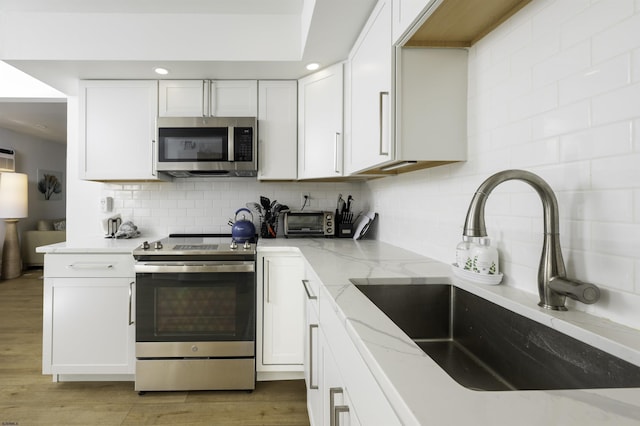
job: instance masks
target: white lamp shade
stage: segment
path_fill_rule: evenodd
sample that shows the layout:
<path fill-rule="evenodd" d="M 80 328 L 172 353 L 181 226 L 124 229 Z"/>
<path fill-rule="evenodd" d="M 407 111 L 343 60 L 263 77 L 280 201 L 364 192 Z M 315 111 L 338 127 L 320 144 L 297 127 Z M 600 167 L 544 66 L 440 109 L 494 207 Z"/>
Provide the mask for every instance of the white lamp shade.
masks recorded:
<path fill-rule="evenodd" d="M 28 216 L 28 176 L 22 173 L 4 172 L 0 174 L 0 218 L 24 218 Z"/>

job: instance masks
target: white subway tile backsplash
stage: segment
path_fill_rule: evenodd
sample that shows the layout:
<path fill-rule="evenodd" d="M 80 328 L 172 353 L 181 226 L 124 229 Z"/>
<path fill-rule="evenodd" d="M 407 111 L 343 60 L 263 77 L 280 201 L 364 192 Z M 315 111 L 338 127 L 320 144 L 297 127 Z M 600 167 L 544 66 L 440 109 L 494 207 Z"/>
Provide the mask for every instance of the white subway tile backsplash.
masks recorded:
<path fill-rule="evenodd" d="M 571 105 L 563 106 L 533 118 L 532 126 L 534 139 L 547 138 L 553 136 L 557 136 L 583 129 L 589 126 L 590 122 L 590 105 L 588 101 L 582 101 Z"/>
<path fill-rule="evenodd" d="M 606 30 L 615 24 L 628 17 L 634 13 L 634 9 L 633 0 L 617 0 L 615 1 L 609 1 L 595 2 L 589 7 L 578 13 L 562 25 L 561 38 L 562 46 L 565 48 L 588 39 L 599 32 Z"/>
<path fill-rule="evenodd" d="M 608 255 L 624 257 L 631 257 L 640 252 L 640 224 L 622 224 L 616 223 L 594 222 L 592 225 L 592 243 L 594 252 Z"/>
<path fill-rule="evenodd" d="M 521 167 L 526 168 L 554 163 L 557 163 L 559 158 L 559 138 L 551 138 L 544 140 L 536 140 L 536 141 L 520 145 L 517 150 L 512 150 L 510 164 L 517 164 Z"/>
<path fill-rule="evenodd" d="M 587 68 L 591 65 L 591 43 L 587 41 L 561 51 L 555 55 L 537 64 L 533 64 L 533 87 L 536 88 L 542 87 L 583 70 Z"/>
<path fill-rule="evenodd" d="M 538 11 L 530 14 L 533 26 L 534 35 L 539 44 L 539 38 L 549 35 L 555 39 L 560 39 L 559 34 L 563 27 L 573 18 L 577 15 L 582 13 L 589 8 L 591 0 L 572 0 L 570 1 L 562 1 L 532 2 L 535 4 L 541 4 L 543 7 Z"/>
<path fill-rule="evenodd" d="M 558 104 L 558 87 L 555 82 L 544 87 L 539 88 L 534 91 L 529 92 L 519 98 L 515 98 L 507 100 L 509 107 L 509 117 L 510 121 L 518 121 L 526 118 L 530 118 L 534 116 L 557 108 Z"/>
<path fill-rule="evenodd" d="M 633 119 L 640 116 L 640 83 L 635 84 L 594 97 L 592 101 L 592 116 L 593 124 L 596 125 L 628 119 Z"/>
<path fill-rule="evenodd" d="M 587 98 L 619 88 L 630 82 L 630 55 L 626 54 L 614 58 L 606 62 L 600 63 L 586 70 L 582 70 L 575 75 L 565 78 L 559 82 L 559 103 L 562 105 Z"/>
<path fill-rule="evenodd" d="M 567 162 L 611 156 L 631 153 L 633 149 L 632 126 L 630 122 L 623 121 L 609 125 L 589 128 L 586 130 L 562 136 L 560 140 L 560 151 L 561 161 Z"/>
<path fill-rule="evenodd" d="M 640 13 L 636 12 L 634 15 L 600 33 L 593 35 L 593 62 L 597 63 L 607 59 L 633 50 L 640 47 Z M 616 0 L 607 0 L 605 4 L 615 8 Z"/>
<path fill-rule="evenodd" d="M 592 161 L 592 187 L 598 189 L 606 189 L 629 188 L 640 187 L 640 153 L 635 153 L 631 155 L 618 156 L 603 158 Z"/>

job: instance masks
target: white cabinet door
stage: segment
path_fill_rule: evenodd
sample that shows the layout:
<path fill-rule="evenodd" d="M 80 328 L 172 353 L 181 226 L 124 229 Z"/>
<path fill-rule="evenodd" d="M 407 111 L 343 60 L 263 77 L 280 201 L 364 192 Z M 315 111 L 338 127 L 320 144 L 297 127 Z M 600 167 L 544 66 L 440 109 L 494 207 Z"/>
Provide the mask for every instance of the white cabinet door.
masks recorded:
<path fill-rule="evenodd" d="M 158 84 L 159 97 L 158 102 L 159 102 L 158 115 L 161 117 L 198 117 L 205 115 L 205 107 L 209 95 L 205 96 L 205 82 L 202 80 L 160 80 Z"/>
<path fill-rule="evenodd" d="M 343 138 L 343 64 L 339 63 L 330 67 L 299 80 L 298 97 L 298 179 L 307 179 L 328 178 L 342 176 Z"/>
<path fill-rule="evenodd" d="M 351 128 L 347 159 L 347 174 L 372 167 L 393 158 L 393 151 L 391 133 L 392 66 L 393 50 L 391 40 L 391 7 L 390 0 L 380 0 L 372 13 L 350 55 L 350 106 Z"/>
<path fill-rule="evenodd" d="M 231 117 L 256 117 L 258 97 L 257 88 L 257 80 L 160 80 L 158 84 L 159 90 L 158 115 L 162 117 L 189 117 L 208 116 Z"/>
<path fill-rule="evenodd" d="M 258 144 L 259 158 L 258 180 L 295 180 L 297 176 L 297 81 L 258 81 L 258 123 L 259 135 Z"/>
<path fill-rule="evenodd" d="M 393 34 L 393 42 L 397 43 L 402 37 L 406 33 L 417 23 L 420 17 L 430 4 L 434 3 L 436 0 L 393 0 L 393 22 L 392 26 Z"/>
<path fill-rule="evenodd" d="M 135 332 L 133 322 L 133 281 L 125 278 L 45 278 L 45 291 L 50 299 L 49 304 L 51 311 L 51 357 L 50 374 L 134 374 L 135 340 Z"/>
<path fill-rule="evenodd" d="M 258 111 L 257 105 L 258 103 L 257 80 L 215 80 L 210 82 L 210 108 L 209 115 L 223 117 L 257 117 Z"/>
<path fill-rule="evenodd" d="M 81 81 L 80 89 L 80 177 L 86 180 L 157 180 L 158 176 L 155 167 L 155 121 L 158 107 L 157 98 L 158 94 L 157 81 Z"/>
<path fill-rule="evenodd" d="M 262 366 L 279 365 L 288 365 L 288 370 L 303 371 L 304 310 L 303 303 L 303 290 L 301 281 L 304 276 L 304 265 L 300 256 L 265 255 L 259 257 L 263 273 L 261 282 L 262 304 L 262 339 L 261 362 Z"/>

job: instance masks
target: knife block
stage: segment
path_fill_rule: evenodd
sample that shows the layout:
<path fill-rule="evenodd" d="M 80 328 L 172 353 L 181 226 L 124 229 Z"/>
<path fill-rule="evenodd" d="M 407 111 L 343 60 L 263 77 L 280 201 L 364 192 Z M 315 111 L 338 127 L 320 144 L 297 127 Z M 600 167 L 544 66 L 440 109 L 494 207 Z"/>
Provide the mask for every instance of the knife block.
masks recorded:
<path fill-rule="evenodd" d="M 352 223 L 339 223 L 337 227 L 337 237 L 340 238 L 351 238 L 353 237 L 354 229 L 354 224 Z"/>

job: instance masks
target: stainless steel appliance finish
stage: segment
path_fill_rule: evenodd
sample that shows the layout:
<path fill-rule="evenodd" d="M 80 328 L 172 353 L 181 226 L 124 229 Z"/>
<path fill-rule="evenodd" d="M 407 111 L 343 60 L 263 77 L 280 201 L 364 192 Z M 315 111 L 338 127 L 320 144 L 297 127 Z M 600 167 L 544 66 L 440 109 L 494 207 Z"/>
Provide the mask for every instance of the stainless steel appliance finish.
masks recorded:
<path fill-rule="evenodd" d="M 284 224 L 284 233 L 286 237 L 327 237 L 335 235 L 335 216 L 333 212 L 325 211 L 289 211 L 285 213 L 283 224 Z"/>
<path fill-rule="evenodd" d="M 222 176 L 253 177 L 257 175 L 257 121 L 255 117 L 159 117 L 157 121 L 157 170 L 178 177 Z"/>
<path fill-rule="evenodd" d="M 244 244 L 233 243 L 229 235 L 173 235 L 168 238 L 150 243 L 146 242 L 134 250 L 136 277 L 136 391 L 147 391 L 244 389 L 251 390 L 255 388 L 255 331 L 256 297 L 255 268 L 256 244 L 248 241 Z"/>

